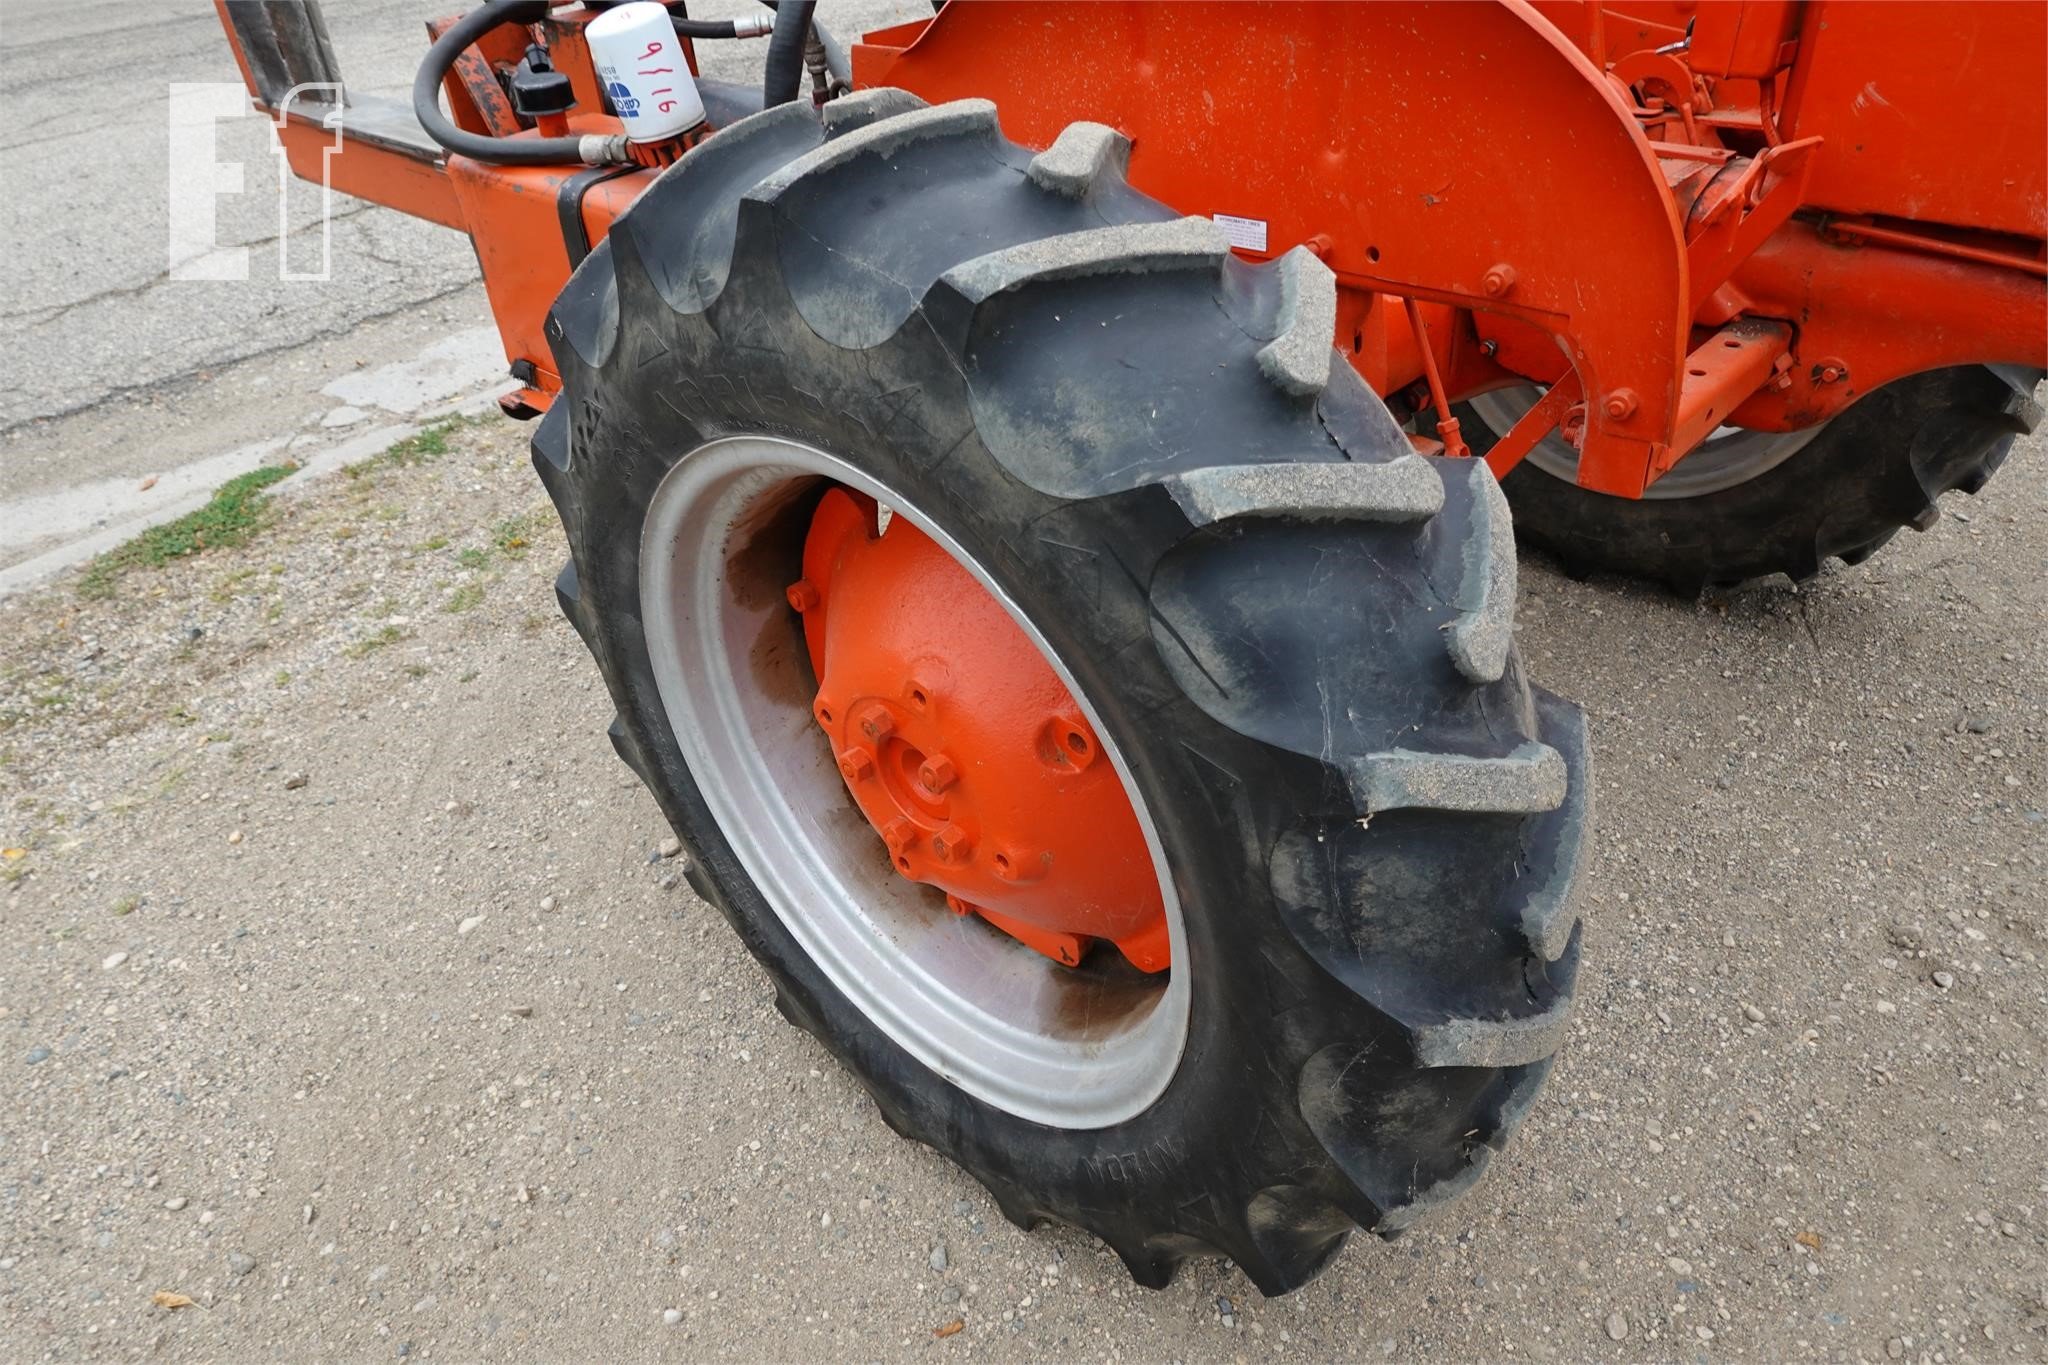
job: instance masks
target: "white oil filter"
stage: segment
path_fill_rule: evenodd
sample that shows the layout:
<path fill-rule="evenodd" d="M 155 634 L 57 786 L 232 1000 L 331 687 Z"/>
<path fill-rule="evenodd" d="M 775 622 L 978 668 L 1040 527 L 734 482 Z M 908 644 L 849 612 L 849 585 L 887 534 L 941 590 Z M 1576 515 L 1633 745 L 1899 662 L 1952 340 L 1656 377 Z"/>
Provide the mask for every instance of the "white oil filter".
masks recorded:
<path fill-rule="evenodd" d="M 638 0 L 609 9 L 586 25 L 585 35 L 596 70 L 630 140 L 638 143 L 670 139 L 704 122 L 705 112 L 665 6 L 652 0 Z"/>

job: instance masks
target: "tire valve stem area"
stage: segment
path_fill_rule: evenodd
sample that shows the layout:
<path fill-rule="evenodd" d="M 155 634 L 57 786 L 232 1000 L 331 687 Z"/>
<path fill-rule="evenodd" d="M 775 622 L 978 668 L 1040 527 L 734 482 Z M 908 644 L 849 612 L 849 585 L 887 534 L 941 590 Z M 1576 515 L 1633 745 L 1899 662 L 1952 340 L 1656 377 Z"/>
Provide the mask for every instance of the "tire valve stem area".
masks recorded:
<path fill-rule="evenodd" d="M 820 499 L 804 543 L 801 578 L 787 588 L 819 686 L 811 707 L 851 797 L 878 836 L 899 876 L 937 889 L 955 916 L 974 916 L 1058 964 L 1077 967 L 1097 940 L 1107 940 L 1137 969 L 1154 974 L 1171 966 L 1162 891 L 1135 810 L 1113 763 L 1101 762 L 1099 740 L 1050 663 L 994 596 L 941 546 L 901 515 L 879 525 L 873 501 L 835 486 Z"/>

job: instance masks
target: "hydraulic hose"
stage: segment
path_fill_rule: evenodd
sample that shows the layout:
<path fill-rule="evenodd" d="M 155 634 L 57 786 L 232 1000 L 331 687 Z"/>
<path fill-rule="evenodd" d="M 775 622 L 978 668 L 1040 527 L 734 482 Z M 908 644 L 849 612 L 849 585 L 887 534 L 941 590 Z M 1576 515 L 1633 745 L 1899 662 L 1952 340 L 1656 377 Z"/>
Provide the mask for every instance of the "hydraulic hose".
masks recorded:
<path fill-rule="evenodd" d="M 763 91 L 764 107 L 772 107 L 796 100 L 805 69 L 804 54 L 816 0 L 784 0 L 775 7 L 775 20 L 765 64 Z"/>
<path fill-rule="evenodd" d="M 765 26 L 767 17 L 763 16 L 761 21 L 757 21 L 751 16 L 727 20 L 697 20 L 673 16 L 671 21 L 679 36 L 694 39 L 729 39 L 755 37 L 773 31 Z"/>
<path fill-rule="evenodd" d="M 613 139 L 575 136 L 533 139 L 496 138 L 460 130 L 442 111 L 439 100 L 442 82 L 462 52 L 487 33 L 506 23 L 533 23 L 547 16 L 551 0 L 491 0 L 461 17 L 430 47 L 414 81 L 412 96 L 414 114 L 425 132 L 448 151 L 480 161 L 511 165 L 557 165 L 624 160 L 624 137 Z"/>

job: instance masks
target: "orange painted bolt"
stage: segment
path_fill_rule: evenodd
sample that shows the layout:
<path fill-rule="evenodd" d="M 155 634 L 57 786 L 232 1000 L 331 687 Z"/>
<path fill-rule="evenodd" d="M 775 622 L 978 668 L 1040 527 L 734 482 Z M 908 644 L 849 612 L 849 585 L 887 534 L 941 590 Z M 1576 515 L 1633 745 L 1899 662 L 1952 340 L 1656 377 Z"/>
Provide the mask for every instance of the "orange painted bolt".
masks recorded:
<path fill-rule="evenodd" d="M 1511 265 L 1503 262 L 1489 267 L 1482 278 L 1482 288 L 1487 295 L 1495 297 L 1505 296 L 1513 290 L 1517 281 L 1517 273 Z"/>
<path fill-rule="evenodd" d="M 916 837 L 917 829 L 910 821 L 902 819 L 897 819 L 889 822 L 882 828 L 881 833 L 886 845 L 893 854 L 900 855 L 906 852 Z"/>
<path fill-rule="evenodd" d="M 840 770 L 848 781 L 863 781 L 872 776 L 875 770 L 873 752 L 863 746 L 854 746 L 841 753 L 838 762 Z"/>
<path fill-rule="evenodd" d="M 1846 363 L 1834 357 L 1828 357 L 1821 360 L 1816 367 L 1815 376 L 1820 384 L 1833 384 L 1847 377 L 1848 371 Z"/>
<path fill-rule="evenodd" d="M 1614 391 L 1606 398 L 1605 411 L 1608 417 L 1615 420 L 1625 420 L 1636 412 L 1638 405 L 1638 397 L 1632 389 L 1624 387 Z"/>
<path fill-rule="evenodd" d="M 791 606 L 800 613 L 807 612 L 817 606 L 821 599 L 818 589 L 807 580 L 800 580 L 788 586 L 785 595 Z"/>
<path fill-rule="evenodd" d="M 940 753 L 927 757 L 919 768 L 919 781 L 926 791 L 934 795 L 940 794 L 955 784 L 958 779 L 957 768 L 946 754 Z"/>
<path fill-rule="evenodd" d="M 885 706 L 878 703 L 871 703 L 857 713 L 856 722 L 862 734 L 871 741 L 879 742 L 896 729 L 893 717 Z"/>
<path fill-rule="evenodd" d="M 965 862 L 972 853 L 971 839 L 965 830 L 958 825 L 949 823 L 932 836 L 932 850 L 943 860 L 949 862 Z"/>

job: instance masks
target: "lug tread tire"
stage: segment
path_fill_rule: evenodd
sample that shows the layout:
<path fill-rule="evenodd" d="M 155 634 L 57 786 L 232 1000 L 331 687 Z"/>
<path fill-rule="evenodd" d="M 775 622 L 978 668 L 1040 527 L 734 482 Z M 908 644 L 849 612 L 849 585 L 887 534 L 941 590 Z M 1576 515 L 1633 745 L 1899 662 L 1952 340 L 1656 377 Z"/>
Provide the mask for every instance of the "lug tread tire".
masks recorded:
<path fill-rule="evenodd" d="M 1526 461 L 1502 482 L 1521 541 L 1551 554 L 1576 577 L 1601 572 L 1651 579 L 1686 597 L 1780 572 L 1799 583 L 1816 575 L 1830 558 L 1859 565 L 1902 529 L 1927 530 L 1939 519 L 1935 500 L 1951 489 L 1974 495 L 2005 460 L 2016 437 L 2036 429 L 2043 414 L 2032 393 L 2041 373 L 2008 367 L 1964 366 L 1908 376 L 1861 398 L 1797 453 L 1765 473 L 1726 490 L 1682 499 L 1620 499 L 1578 488 Z M 1496 437 L 1469 407 L 1460 410 L 1475 453 L 1483 455 Z"/>
<path fill-rule="evenodd" d="M 1304 252 L 1258 267 L 1229 256 L 1213 223 L 1179 218 L 1124 183 L 1122 140 L 1079 124 L 1041 155 L 1008 142 L 981 102 L 933 107 L 878 89 L 819 119 L 779 107 L 718 133 L 665 172 L 578 270 L 549 319 L 565 390 L 534 435 L 534 457 L 572 545 L 557 595 L 603 671 L 618 713 L 612 741 L 691 849 L 692 885 L 729 919 L 775 981 L 779 1011 L 823 1041 L 866 1086 L 889 1127 L 958 1161 L 1020 1227 L 1055 1218 L 1101 1236 L 1141 1284 L 1164 1286 L 1188 1255 L 1229 1255 L 1269 1294 L 1292 1290 L 1323 1268 L 1357 1226 L 1395 1234 L 1469 1186 L 1528 1107 L 1562 1033 L 1580 948 L 1569 892 L 1586 830 L 1590 781 L 1579 712 L 1527 685 L 1511 643 L 1512 547 L 1484 464 L 1417 457 L 1377 399 L 1328 346 L 1329 272 Z M 1197 979 L 1187 1058 L 1153 1108 L 1106 1130 L 1046 1129 L 985 1106 L 915 1062 L 834 991 L 767 908 L 696 795 L 647 663 L 637 579 L 639 524 L 656 484 L 679 456 L 715 436 L 766 428 L 881 463 L 1016 586 L 1122 746 L 1176 868 Z"/>

